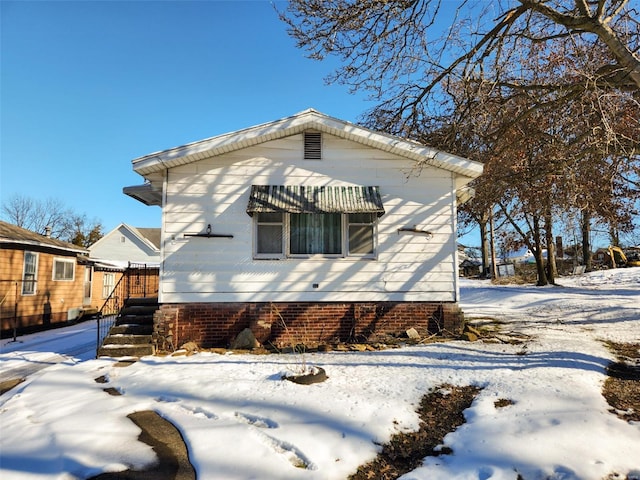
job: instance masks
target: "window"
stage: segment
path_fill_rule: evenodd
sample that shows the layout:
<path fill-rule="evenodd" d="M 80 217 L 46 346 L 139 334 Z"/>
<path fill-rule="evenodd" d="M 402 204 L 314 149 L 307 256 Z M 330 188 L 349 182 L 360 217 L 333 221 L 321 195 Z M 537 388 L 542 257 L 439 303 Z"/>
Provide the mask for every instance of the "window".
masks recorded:
<path fill-rule="evenodd" d="M 348 214 L 348 255 L 360 255 L 365 256 L 374 254 L 375 222 L 376 218 L 373 214 L 367 213 L 360 213 L 356 214 Z"/>
<path fill-rule="evenodd" d="M 106 273 L 106 271 L 103 275 L 103 282 L 102 299 L 106 299 L 110 296 L 113 291 L 115 287 L 115 273 Z"/>
<path fill-rule="evenodd" d="M 372 259 L 375 255 L 375 227 L 377 218 L 375 214 L 339 214 L 335 213 L 325 214 L 259 213 L 256 217 L 256 230 L 255 253 L 256 258 L 306 257 L 313 255 L 321 255 L 331 257 L 358 256 Z"/>
<path fill-rule="evenodd" d="M 368 258 L 374 258 L 376 254 L 376 232 L 377 218 L 385 213 L 378 186 L 303 186 L 252 185 L 246 212 L 254 218 L 254 258 L 307 257 L 313 255 L 336 257 L 356 256 Z"/>
<path fill-rule="evenodd" d="M 36 293 L 37 272 L 38 258 L 37 253 L 25 251 L 24 256 L 23 281 L 22 282 L 22 295 L 32 295 Z"/>
<path fill-rule="evenodd" d="M 53 280 L 58 281 L 72 281 L 74 278 L 75 260 L 66 259 L 62 259 L 56 258 L 53 265 Z"/>
<path fill-rule="evenodd" d="M 283 233 L 284 229 L 284 213 L 259 213 L 256 217 L 257 232 L 256 245 L 256 254 L 261 255 L 282 254 L 284 250 L 284 245 L 283 243 L 284 237 Z"/>
<path fill-rule="evenodd" d="M 304 214 L 289 214 L 289 220 L 290 230 L 289 253 L 292 255 L 311 255 L 315 254 L 334 255 L 340 255 L 342 251 L 342 215 L 334 213 L 324 214 L 302 213 Z"/>

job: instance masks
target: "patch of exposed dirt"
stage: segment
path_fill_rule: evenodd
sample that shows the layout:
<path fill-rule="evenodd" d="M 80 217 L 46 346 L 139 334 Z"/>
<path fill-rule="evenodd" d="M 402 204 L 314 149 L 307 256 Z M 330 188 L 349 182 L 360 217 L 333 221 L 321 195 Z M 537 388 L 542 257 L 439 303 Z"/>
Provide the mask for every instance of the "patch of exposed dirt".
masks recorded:
<path fill-rule="evenodd" d="M 514 401 L 510 399 L 500 398 L 494 402 L 494 406 L 497 408 L 503 408 L 514 404 Z"/>
<path fill-rule="evenodd" d="M 0 395 L 1 395 L 17 386 L 25 380 L 24 378 L 20 378 L 16 379 L 12 379 L 0 382 Z"/>
<path fill-rule="evenodd" d="M 512 330 L 507 330 L 508 322 L 492 317 L 472 317 L 468 318 L 464 327 L 463 334 L 467 331 L 472 333 L 485 343 L 499 343 L 515 345 L 523 345 L 531 341 L 533 336 Z M 471 340 L 468 338 L 461 338 L 464 340 Z"/>
<path fill-rule="evenodd" d="M 378 457 L 369 463 L 358 468 L 357 472 L 349 477 L 350 480 L 388 480 L 395 479 L 402 475 L 419 467 L 426 456 L 434 456 L 452 453 L 450 449 L 436 447 L 441 446 L 445 435 L 453 431 L 465 422 L 463 414 L 464 410 L 469 408 L 475 398 L 480 391 L 479 387 L 442 385 L 423 397 L 417 411 L 421 419 L 419 431 L 394 434 L 389 443 L 384 445 Z"/>
<path fill-rule="evenodd" d="M 155 411 L 142 411 L 133 413 L 127 416 L 141 429 L 139 440 L 153 447 L 158 457 L 158 462 L 153 466 L 143 471 L 128 470 L 121 472 L 104 473 L 91 478 L 90 480 L 196 480 L 195 470 L 189 460 L 187 450 L 183 439 L 178 430 L 171 423 L 159 416 Z"/>
<path fill-rule="evenodd" d="M 607 342 L 607 346 L 613 351 L 617 358 L 616 362 L 611 362 L 607 368 L 607 378 L 603 387 L 602 394 L 611 407 L 611 412 L 626 421 L 640 421 L 640 344 Z"/>

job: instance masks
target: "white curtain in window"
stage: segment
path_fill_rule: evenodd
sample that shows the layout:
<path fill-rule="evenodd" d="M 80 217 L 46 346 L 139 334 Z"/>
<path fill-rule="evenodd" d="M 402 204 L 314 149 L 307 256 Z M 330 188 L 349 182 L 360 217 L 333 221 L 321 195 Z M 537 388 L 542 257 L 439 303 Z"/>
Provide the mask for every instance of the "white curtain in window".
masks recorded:
<path fill-rule="evenodd" d="M 342 254 L 342 227 L 341 214 L 290 214 L 290 254 Z"/>

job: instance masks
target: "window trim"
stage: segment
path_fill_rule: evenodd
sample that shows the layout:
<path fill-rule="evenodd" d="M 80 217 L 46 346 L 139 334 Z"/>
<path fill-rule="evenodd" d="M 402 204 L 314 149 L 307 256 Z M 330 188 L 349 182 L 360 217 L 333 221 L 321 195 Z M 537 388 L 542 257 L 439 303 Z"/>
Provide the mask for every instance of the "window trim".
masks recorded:
<path fill-rule="evenodd" d="M 32 296 L 37 294 L 37 283 L 39 260 L 39 253 L 30 251 L 25 251 L 23 258 L 23 272 L 22 277 L 21 296 Z M 35 258 L 34 265 L 33 280 L 26 280 L 27 270 L 26 272 L 27 262 L 27 254 L 31 255 Z M 27 283 L 32 284 L 32 291 L 25 291 L 25 287 Z"/>
<path fill-rule="evenodd" d="M 291 213 L 287 212 L 280 212 L 282 215 L 282 222 L 258 222 L 259 214 L 253 215 L 253 260 L 273 260 L 292 259 L 296 260 L 313 259 L 378 260 L 378 216 L 371 214 L 372 222 L 368 224 L 356 222 L 349 222 L 349 213 L 340 213 L 341 217 L 341 253 L 337 254 L 292 254 L 290 251 L 290 219 Z M 258 233 L 260 224 L 273 225 L 282 224 L 282 251 L 278 253 L 262 253 L 258 252 Z M 373 252 L 364 254 L 353 253 L 349 253 L 349 225 L 371 225 L 373 238 Z M 317 215 L 322 215 L 322 213 L 317 213 Z"/>
<path fill-rule="evenodd" d="M 345 225 L 344 238 L 346 255 L 351 257 L 368 258 L 377 258 L 378 246 L 378 217 L 370 213 L 366 214 L 371 216 L 371 222 L 351 222 L 349 218 L 350 214 L 345 214 L 344 217 Z M 351 225 L 358 226 L 371 226 L 372 232 L 372 253 L 366 253 L 362 254 L 356 253 L 351 253 L 349 239 L 350 236 L 349 229 Z"/>
<path fill-rule="evenodd" d="M 52 270 L 52 281 L 58 281 L 73 282 L 75 279 L 75 274 L 76 260 L 62 257 L 54 257 L 53 261 Z M 56 277 L 56 265 L 59 263 L 68 264 L 72 264 L 71 278 L 65 278 L 67 277 L 59 278 Z M 66 275 L 66 267 L 64 272 Z"/>
<path fill-rule="evenodd" d="M 285 258 L 284 252 L 286 251 L 286 247 L 288 236 L 287 221 L 285 212 L 270 212 L 273 213 L 280 213 L 283 219 L 279 222 L 259 222 L 260 212 L 253 216 L 253 255 L 254 259 L 280 259 Z M 258 251 L 259 237 L 258 239 L 260 225 L 265 225 L 269 226 L 282 225 L 282 239 L 281 252 L 276 252 L 262 253 Z"/>
<path fill-rule="evenodd" d="M 103 272 L 102 293 L 102 299 L 107 299 L 115 289 L 116 282 L 115 281 L 115 273 L 111 272 Z M 107 283 L 107 279 L 111 279 L 111 281 Z M 108 294 L 107 292 L 108 289 Z"/>

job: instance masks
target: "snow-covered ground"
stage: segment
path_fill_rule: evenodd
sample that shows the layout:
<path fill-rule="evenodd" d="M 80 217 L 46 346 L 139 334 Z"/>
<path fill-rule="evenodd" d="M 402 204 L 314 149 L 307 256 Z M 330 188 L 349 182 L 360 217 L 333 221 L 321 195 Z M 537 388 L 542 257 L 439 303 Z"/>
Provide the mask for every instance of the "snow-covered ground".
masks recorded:
<path fill-rule="evenodd" d="M 187 443 L 189 454 L 200 479 L 343 479 L 372 458 L 393 433 L 418 428 L 417 405 L 424 394 L 440 384 L 477 385 L 484 388 L 466 413 L 466 423 L 443 440 L 455 453 L 426 459 L 423 466 L 401 478 L 405 479 L 510 479 L 599 480 L 616 473 L 619 479 L 640 477 L 640 424 L 624 422 L 611 413 L 601 391 L 607 364 L 613 357 L 602 341 L 640 342 L 640 267 L 559 279 L 562 286 L 539 288 L 531 286 L 494 286 L 484 281 L 462 280 L 462 301 L 467 318 L 482 326 L 499 322 L 501 339 L 509 335 L 524 341 L 518 344 L 454 341 L 373 352 L 267 356 L 201 353 L 190 357 L 147 357 L 128 367 L 119 369 L 111 359 L 90 360 L 68 354 L 54 360 L 56 350 L 43 351 L 43 334 L 21 338 L 22 343 L 1 342 L 0 377 L 35 362 L 51 362 L 0 398 L 0 479 L 80 479 L 103 472 L 143 466 L 155 460 L 153 450 L 137 440 L 139 430 L 125 415 L 152 408 L 177 426 Z M 325 367 L 329 380 L 305 387 L 281 379 L 282 375 L 305 362 Z M 62 341 L 86 343 L 85 336 L 72 329 L 66 338 L 61 329 L 48 333 Z M 494 401 L 507 398 L 514 404 L 498 408 Z M 109 386 L 123 393 L 113 397 L 102 390 Z M 102 375 L 109 379 L 107 384 L 94 381 Z"/>

